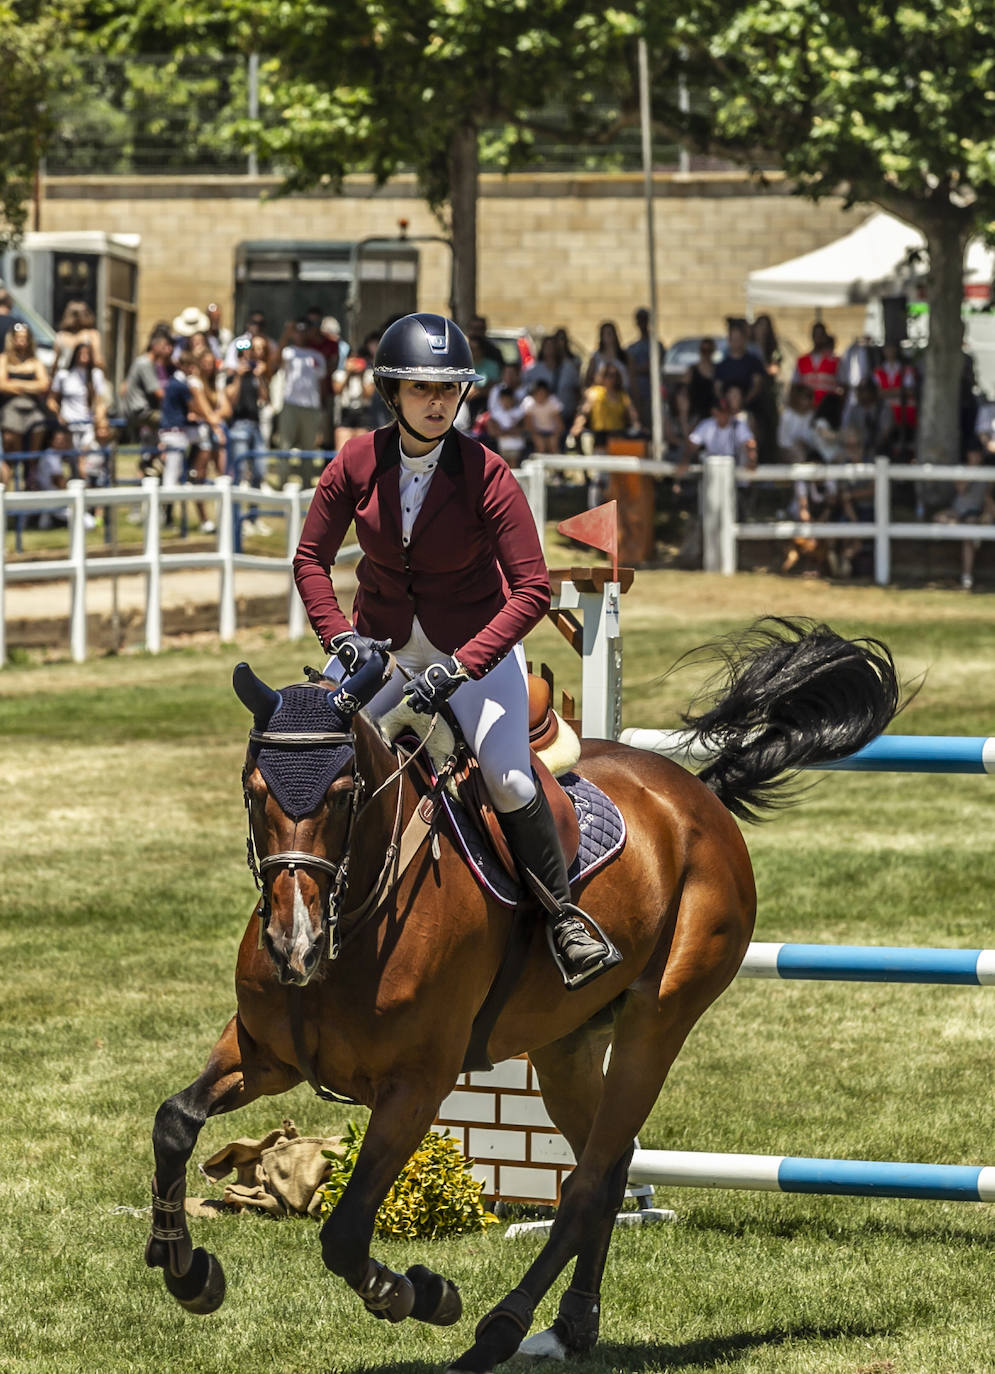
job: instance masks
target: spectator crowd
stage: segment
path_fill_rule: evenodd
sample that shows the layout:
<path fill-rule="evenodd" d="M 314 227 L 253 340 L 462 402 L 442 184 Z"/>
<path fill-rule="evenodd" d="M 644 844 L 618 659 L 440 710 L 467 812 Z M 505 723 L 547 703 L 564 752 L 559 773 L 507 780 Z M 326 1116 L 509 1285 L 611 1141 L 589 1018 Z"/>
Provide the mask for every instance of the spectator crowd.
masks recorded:
<path fill-rule="evenodd" d="M 337 321 L 316 306 L 277 328 L 254 309 L 237 337 L 224 327 L 218 305 L 191 306 L 155 325 L 116 397 L 109 394 L 100 334 L 86 305 L 70 302 L 58 327 L 52 373 L 38 357 L 30 328 L 12 317 L 10 297 L 0 288 L 0 439 L 3 453 L 23 455 L 25 484 L 42 489 L 64 484 L 67 470 L 97 484 L 106 479 L 112 416 L 140 451 L 142 471 L 160 473 L 165 483 L 203 483 L 225 471 L 253 487 L 284 486 L 293 468 L 306 487 L 346 439 L 392 419 L 374 386 L 372 368 L 380 330 L 349 346 Z M 601 323 L 587 359 L 561 327 L 534 341 L 528 335 L 491 337 L 483 315 L 472 318 L 466 330 L 481 382 L 472 388 L 457 417 L 457 427 L 476 434 L 516 468 L 528 455 L 578 451 L 578 458 L 628 448 L 651 435 L 653 386 L 660 386 L 665 456 L 678 466 L 672 492 L 680 501 L 694 465 L 713 454 L 732 457 L 741 470 L 760 464 L 866 462 L 878 456 L 915 461 L 921 379 L 919 365 L 892 342 L 879 347 L 863 336 L 842 350 L 819 321 L 812 326 L 810 348 L 789 368 L 770 316 L 729 320 L 725 336 L 686 341 L 698 355 L 678 372 L 666 368 L 662 343 L 653 363 L 647 309 L 638 309 L 630 342 L 624 344 L 614 322 Z M 870 519 L 874 492 L 858 483 L 798 481 L 783 512 L 801 521 Z M 972 360 L 964 353 L 961 398 L 961 452 L 951 459 L 970 463 L 995 462 L 995 405 L 978 404 Z M 937 485 L 916 486 L 916 517 L 962 522 L 991 521 L 995 508 L 985 483 L 961 483 L 937 509 L 929 506 Z M 795 540 L 785 559 L 784 572 L 816 555 L 835 573 L 849 573 L 861 542 Z M 753 515 L 764 489 L 742 480 L 738 486 L 741 519 Z M 965 546 L 962 580 L 971 586 L 974 543 Z M 245 532 L 268 532 L 254 510 Z M 209 534 L 214 523 L 200 506 L 200 528 Z M 589 486 L 589 504 L 603 498 L 597 480 Z M 10 467 L 0 456 L 0 480 L 10 481 Z"/>

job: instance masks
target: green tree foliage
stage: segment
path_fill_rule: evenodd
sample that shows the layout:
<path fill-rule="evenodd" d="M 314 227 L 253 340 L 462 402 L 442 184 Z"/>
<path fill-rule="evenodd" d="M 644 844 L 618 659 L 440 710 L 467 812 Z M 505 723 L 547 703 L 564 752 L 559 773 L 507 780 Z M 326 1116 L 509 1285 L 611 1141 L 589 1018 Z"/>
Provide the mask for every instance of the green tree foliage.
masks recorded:
<path fill-rule="evenodd" d="M 632 118 L 633 83 L 616 79 L 627 41 L 636 32 L 637 16 L 622 9 L 601 9 L 572 0 L 550 0 L 540 8 L 525 0 L 374 0 L 362 5 L 294 0 L 219 0 L 213 4 L 140 1 L 127 7 L 116 0 L 96 0 L 89 10 L 95 38 L 118 53 L 164 49 L 180 53 L 259 52 L 263 58 L 260 120 L 235 122 L 233 131 L 285 174 L 287 190 L 338 185 L 347 173 L 367 170 L 381 183 L 400 170 L 411 170 L 454 241 L 456 314 L 465 319 L 475 309 L 477 180 L 482 137 L 489 157 L 509 168 L 527 159 L 535 137 L 550 128 L 563 141 L 587 140 L 608 147 L 620 124 Z M 535 113 L 553 106 L 559 117 L 547 120 Z M 598 99 L 613 90 L 623 93 L 620 101 Z"/>
<path fill-rule="evenodd" d="M 60 16 L 65 13 L 53 6 L 19 0 L 0 0 L 0 146 L 0 247 L 24 230 L 36 170 L 49 128 L 48 104 L 51 82 L 47 62 L 48 54 L 55 49 Z"/>
<path fill-rule="evenodd" d="M 287 190 L 338 185 L 348 172 L 368 171 L 381 183 L 400 170 L 411 170 L 454 241 L 456 311 L 464 319 L 475 307 L 477 181 L 481 148 L 501 166 L 521 166 L 544 135 L 605 148 L 637 120 L 636 38 L 648 39 L 657 127 L 701 150 L 736 159 L 758 172 L 781 167 L 801 194 L 877 203 L 923 230 L 930 252 L 931 341 L 921 426 L 924 456 L 949 457 L 955 454 L 962 260 L 968 237 L 995 220 L 995 5 L 989 0 L 764 0 L 632 0 L 601 8 L 581 0 L 425 0 L 369 0 L 363 5 L 332 0 L 88 0 L 81 21 L 98 50 L 121 59 L 149 53 L 220 58 L 256 52 L 263 56 L 260 119 L 233 118 L 213 135 L 249 147 L 285 174 Z M 179 66 L 160 90 L 161 99 L 183 102 L 185 81 Z M 692 93 L 689 112 L 678 99 L 679 77 Z"/>
<path fill-rule="evenodd" d="M 921 450 L 924 456 L 949 459 L 957 454 L 957 396 L 961 367 L 960 336 L 963 254 L 970 235 L 995 225 L 995 7 L 990 0 L 853 0 L 826 6 L 819 0 L 689 0 L 674 24 L 660 21 L 648 5 L 646 22 L 651 51 L 664 57 L 655 70 L 654 112 L 667 127 L 683 131 L 695 147 L 732 156 L 758 169 L 773 163 L 783 169 L 801 193 L 816 197 L 841 193 L 850 201 L 874 202 L 922 230 L 930 253 L 931 344 L 927 364 Z M 695 96 L 690 114 L 681 111 L 674 90 L 680 62 Z"/>

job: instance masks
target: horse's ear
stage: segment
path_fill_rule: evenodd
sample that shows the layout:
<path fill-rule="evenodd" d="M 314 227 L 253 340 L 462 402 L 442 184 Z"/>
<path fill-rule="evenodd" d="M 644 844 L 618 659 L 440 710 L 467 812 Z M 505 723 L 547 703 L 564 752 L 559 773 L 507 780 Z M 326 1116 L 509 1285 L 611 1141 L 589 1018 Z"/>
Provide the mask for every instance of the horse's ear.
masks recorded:
<path fill-rule="evenodd" d="M 343 716 L 350 717 L 355 714 L 372 699 L 383 685 L 389 676 L 388 655 L 376 651 L 364 665 L 354 674 L 344 680 L 335 691 L 327 694 L 329 702 L 333 709 Z"/>
<path fill-rule="evenodd" d="M 233 672 L 233 686 L 236 694 L 242 703 L 252 714 L 257 724 L 263 725 L 268 722 L 281 699 L 279 693 L 268 686 L 254 674 L 249 665 L 244 661 L 237 664 Z"/>

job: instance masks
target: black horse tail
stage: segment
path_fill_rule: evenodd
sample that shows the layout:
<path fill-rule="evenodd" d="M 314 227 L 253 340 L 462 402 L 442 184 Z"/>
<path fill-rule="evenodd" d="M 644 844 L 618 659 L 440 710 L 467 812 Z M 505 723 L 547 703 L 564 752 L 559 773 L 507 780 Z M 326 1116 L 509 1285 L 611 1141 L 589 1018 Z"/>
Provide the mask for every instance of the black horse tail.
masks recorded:
<path fill-rule="evenodd" d="M 890 650 L 876 638 L 845 639 L 826 625 L 807 620 L 765 616 L 739 635 L 730 635 L 691 653 L 696 660 L 701 652 L 722 662 L 721 670 L 696 698 L 682 718 L 693 734 L 693 743 L 716 755 L 698 775 L 732 813 L 744 820 L 759 821 L 768 813 L 792 803 L 793 770 L 838 760 L 852 754 L 883 732 L 902 706 L 900 685 Z"/>

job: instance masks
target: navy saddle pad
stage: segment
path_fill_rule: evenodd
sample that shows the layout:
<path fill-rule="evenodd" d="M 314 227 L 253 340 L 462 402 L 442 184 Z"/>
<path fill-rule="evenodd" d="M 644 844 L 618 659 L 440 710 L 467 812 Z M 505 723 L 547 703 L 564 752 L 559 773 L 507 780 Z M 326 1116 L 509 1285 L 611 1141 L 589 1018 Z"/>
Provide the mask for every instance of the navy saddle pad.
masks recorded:
<path fill-rule="evenodd" d="M 557 778 L 573 802 L 578 819 L 580 834 L 579 852 L 568 872 L 571 884 L 587 877 L 613 859 L 625 845 L 626 832 L 623 817 L 612 800 L 591 782 L 571 772 Z M 510 877 L 494 856 L 489 844 L 465 807 L 448 793 L 443 792 L 443 801 L 458 843 L 472 872 L 482 887 L 504 905 L 514 907 L 526 895 L 519 881 Z"/>

